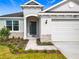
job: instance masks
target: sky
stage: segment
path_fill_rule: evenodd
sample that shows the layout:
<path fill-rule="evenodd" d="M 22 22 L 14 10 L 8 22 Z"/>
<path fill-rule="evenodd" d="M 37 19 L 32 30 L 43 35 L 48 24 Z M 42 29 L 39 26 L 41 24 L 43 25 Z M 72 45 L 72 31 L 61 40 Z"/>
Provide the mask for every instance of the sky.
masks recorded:
<path fill-rule="evenodd" d="M 19 6 L 22 5 L 30 0 L 0 0 L 0 15 L 4 15 L 14 13 L 23 11 L 21 10 L 23 9 Z M 35 0 L 38 2 L 42 4 L 43 6 L 44 4 L 45 9 L 51 6 L 60 2 L 61 1 L 63 0 Z"/>

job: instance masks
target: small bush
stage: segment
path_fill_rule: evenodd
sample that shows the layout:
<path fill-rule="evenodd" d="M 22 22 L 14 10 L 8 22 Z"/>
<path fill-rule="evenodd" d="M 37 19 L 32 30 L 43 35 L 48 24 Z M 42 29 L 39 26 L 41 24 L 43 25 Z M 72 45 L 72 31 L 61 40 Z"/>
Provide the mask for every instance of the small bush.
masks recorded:
<path fill-rule="evenodd" d="M 47 50 L 43 50 L 44 53 L 47 53 Z"/>
<path fill-rule="evenodd" d="M 8 43 L 9 50 L 10 48 L 11 53 L 16 53 L 18 50 L 15 45 L 9 44 Z"/>
<path fill-rule="evenodd" d="M 31 53 L 35 52 L 33 51 L 35 50 L 30 49 L 26 52 Z"/>
<path fill-rule="evenodd" d="M 3 40 L 7 40 L 8 39 L 10 34 L 10 30 L 6 28 L 2 28 L 0 31 L 0 39 Z"/>
<path fill-rule="evenodd" d="M 23 53 L 26 52 L 23 48 L 19 48 L 18 51 L 19 53 Z"/>

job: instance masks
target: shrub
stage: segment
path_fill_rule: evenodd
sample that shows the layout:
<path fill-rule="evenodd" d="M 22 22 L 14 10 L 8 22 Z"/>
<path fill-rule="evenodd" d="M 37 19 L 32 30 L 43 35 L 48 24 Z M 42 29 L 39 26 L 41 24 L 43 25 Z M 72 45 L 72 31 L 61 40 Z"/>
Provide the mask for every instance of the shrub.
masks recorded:
<path fill-rule="evenodd" d="M 30 49 L 26 52 L 33 53 L 35 51 L 31 49 Z"/>
<path fill-rule="evenodd" d="M 18 51 L 19 53 L 23 53 L 26 52 L 23 48 L 19 48 Z"/>
<path fill-rule="evenodd" d="M 4 43 L 8 43 L 6 45 L 8 46 L 12 54 L 13 52 L 13 54 L 24 53 L 26 51 L 24 50 L 26 45 L 28 41 L 29 40 L 24 40 L 20 38 L 21 39 L 16 38 L 12 39 L 14 38 L 10 38 L 9 40 Z"/>
<path fill-rule="evenodd" d="M 6 28 L 2 28 L 0 31 L 0 38 L 1 40 L 5 40 L 8 39 L 8 38 L 10 34 L 10 30 Z"/>
<path fill-rule="evenodd" d="M 43 50 L 44 53 L 47 53 L 47 50 Z"/>
<path fill-rule="evenodd" d="M 9 50 L 10 48 L 11 53 L 16 53 L 18 50 L 15 45 L 9 44 L 8 43 Z"/>
<path fill-rule="evenodd" d="M 10 38 L 6 40 L 2 41 L 4 40 L 0 41 L 1 46 L 2 45 L 8 46 L 11 52 L 11 53 L 15 54 L 22 53 L 26 53 L 26 51 L 24 50 L 26 46 L 26 45 L 28 42 L 28 40 L 23 40 L 23 38 L 18 38 L 20 37 L 17 38 L 14 37 Z"/>

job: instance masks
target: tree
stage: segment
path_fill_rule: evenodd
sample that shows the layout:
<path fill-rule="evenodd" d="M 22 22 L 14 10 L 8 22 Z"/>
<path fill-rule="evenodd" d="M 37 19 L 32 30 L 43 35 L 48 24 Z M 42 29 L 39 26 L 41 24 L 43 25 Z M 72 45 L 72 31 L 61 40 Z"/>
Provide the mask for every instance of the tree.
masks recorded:
<path fill-rule="evenodd" d="M 6 28 L 2 28 L 0 31 L 0 40 L 7 40 L 8 39 L 10 34 L 10 30 Z"/>

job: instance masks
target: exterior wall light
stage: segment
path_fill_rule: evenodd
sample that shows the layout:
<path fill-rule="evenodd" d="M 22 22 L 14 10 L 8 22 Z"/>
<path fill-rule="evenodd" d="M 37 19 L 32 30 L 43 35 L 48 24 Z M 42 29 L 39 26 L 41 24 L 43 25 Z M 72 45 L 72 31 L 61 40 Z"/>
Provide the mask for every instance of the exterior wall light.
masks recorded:
<path fill-rule="evenodd" d="M 74 18 L 77 18 L 77 15 L 73 15 Z"/>
<path fill-rule="evenodd" d="M 46 25 L 48 22 L 48 20 L 46 20 L 45 23 Z"/>

